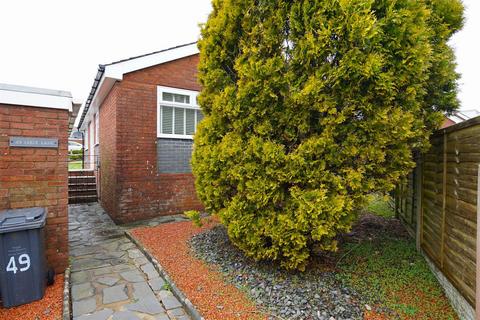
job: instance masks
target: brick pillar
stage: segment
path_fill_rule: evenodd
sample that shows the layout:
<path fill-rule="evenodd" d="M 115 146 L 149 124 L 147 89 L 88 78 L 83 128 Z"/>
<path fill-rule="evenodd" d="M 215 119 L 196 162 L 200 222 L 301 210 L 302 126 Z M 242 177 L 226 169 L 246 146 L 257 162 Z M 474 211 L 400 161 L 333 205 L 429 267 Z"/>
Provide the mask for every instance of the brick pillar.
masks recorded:
<path fill-rule="evenodd" d="M 67 163 L 68 151 L 68 125 L 69 111 L 65 109 L 57 109 L 41 107 L 30 107 L 6 104 L 0 104 L 0 210 L 17 208 L 40 207 L 45 207 L 48 211 L 46 227 L 46 252 L 48 265 L 55 268 L 57 273 L 63 273 L 68 264 L 68 167 Z M 58 138 L 58 148 L 9 147 L 9 137 L 15 137 Z"/>

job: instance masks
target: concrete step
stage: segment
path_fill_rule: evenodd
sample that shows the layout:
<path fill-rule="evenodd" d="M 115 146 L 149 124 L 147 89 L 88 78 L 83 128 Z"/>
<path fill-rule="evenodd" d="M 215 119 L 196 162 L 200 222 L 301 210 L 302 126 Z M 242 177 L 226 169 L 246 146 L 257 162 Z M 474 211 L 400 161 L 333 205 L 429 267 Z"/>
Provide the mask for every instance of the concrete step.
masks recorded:
<path fill-rule="evenodd" d="M 84 203 L 96 202 L 98 200 L 97 196 L 88 195 L 86 196 L 78 196 L 70 197 L 69 195 L 69 204 Z"/>
<path fill-rule="evenodd" d="M 94 170 L 69 170 L 69 176 L 94 176 Z"/>
<path fill-rule="evenodd" d="M 69 197 L 83 196 L 92 195 L 97 196 L 97 190 L 95 189 L 83 189 L 78 190 L 69 190 L 68 195 L 69 193 Z"/>
<path fill-rule="evenodd" d="M 69 190 L 81 190 L 92 189 L 96 189 L 96 184 L 94 183 L 84 183 L 80 184 L 74 183 L 68 185 Z"/>
<path fill-rule="evenodd" d="M 94 176 L 84 176 L 86 177 L 81 176 L 78 177 L 69 177 L 68 181 L 70 186 L 70 184 L 79 184 L 92 183 L 96 183 L 96 180 Z"/>
<path fill-rule="evenodd" d="M 69 171 L 68 184 L 69 203 L 72 204 L 77 203 L 81 203 L 96 202 L 97 200 L 96 178 L 93 170 L 73 170 Z"/>

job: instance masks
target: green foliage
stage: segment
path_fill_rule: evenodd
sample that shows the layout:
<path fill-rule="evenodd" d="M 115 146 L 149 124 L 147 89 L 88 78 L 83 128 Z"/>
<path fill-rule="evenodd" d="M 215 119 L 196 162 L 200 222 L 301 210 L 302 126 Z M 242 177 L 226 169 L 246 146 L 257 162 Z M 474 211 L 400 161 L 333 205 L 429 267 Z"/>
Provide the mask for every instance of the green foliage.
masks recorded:
<path fill-rule="evenodd" d="M 81 154 L 70 154 L 69 156 L 69 160 L 72 161 L 77 161 L 82 159 L 83 155 Z"/>
<path fill-rule="evenodd" d="M 69 161 L 68 164 L 68 169 L 71 170 L 78 170 L 82 169 L 82 162 L 80 161 Z"/>
<path fill-rule="evenodd" d="M 341 252 L 342 258 L 337 265 L 338 269 L 337 279 L 345 285 L 351 287 L 362 296 L 365 302 L 372 306 L 379 305 L 394 313 L 390 318 L 401 319 L 455 319 L 455 312 L 451 307 L 435 277 L 430 270 L 423 257 L 416 251 L 413 239 L 396 238 L 389 234 L 383 236 L 379 234 L 380 237 L 373 240 L 364 240 L 359 243 L 347 243 L 343 249 L 345 253 Z"/>
<path fill-rule="evenodd" d="M 392 218 L 396 215 L 392 207 L 391 202 L 392 200 L 390 196 L 376 194 L 372 194 L 367 197 L 367 206 L 365 207 L 366 211 L 373 214 L 387 218 Z"/>
<path fill-rule="evenodd" d="M 192 161 L 198 195 L 209 210 L 219 216 L 234 243 L 253 258 L 278 260 L 287 269 L 303 269 L 313 246 L 326 250 L 336 250 L 335 235 L 350 229 L 357 207 L 362 206 L 368 193 L 389 191 L 414 165 L 411 156 L 411 148 L 427 148 L 430 132 L 437 127 L 442 117 L 440 111 L 452 111 L 457 105 L 453 54 L 447 43 L 448 38 L 461 27 L 463 10 L 460 0 L 306 0 L 302 1 L 214 0 L 212 13 L 202 29 L 202 38 L 199 42 L 200 54 L 199 77 L 202 87 L 199 102 L 206 117 L 198 127 Z"/>
<path fill-rule="evenodd" d="M 201 227 L 203 224 L 201 220 L 201 216 L 199 211 L 194 210 L 184 211 L 185 216 L 191 220 L 196 226 Z"/>

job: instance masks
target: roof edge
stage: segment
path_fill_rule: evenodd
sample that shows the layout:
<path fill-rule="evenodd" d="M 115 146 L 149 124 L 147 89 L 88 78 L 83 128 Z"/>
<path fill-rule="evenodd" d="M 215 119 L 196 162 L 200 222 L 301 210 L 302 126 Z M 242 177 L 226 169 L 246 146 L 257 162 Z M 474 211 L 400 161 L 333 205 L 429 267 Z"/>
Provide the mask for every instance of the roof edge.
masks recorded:
<path fill-rule="evenodd" d="M 193 41 L 195 42 L 192 42 L 176 46 L 165 49 L 160 50 L 145 54 L 141 55 L 135 56 L 128 58 L 112 62 L 104 65 L 105 66 L 110 66 L 115 64 L 122 63 L 127 61 L 145 57 L 160 53 L 177 49 L 192 45 L 197 43 L 197 41 Z"/>
<path fill-rule="evenodd" d="M 34 87 L 19 85 L 0 83 L 0 90 L 9 91 L 20 92 L 36 94 L 43 95 L 48 95 L 72 98 L 72 96 L 71 92 L 60 90 L 49 89 L 43 88 Z"/>
<path fill-rule="evenodd" d="M 116 81 L 121 81 L 124 74 L 132 72 L 156 65 L 162 64 L 196 54 L 198 54 L 198 48 L 195 46 L 195 49 L 188 49 L 188 47 L 196 44 L 197 41 L 177 46 L 125 59 L 109 63 L 110 64 L 99 65 L 98 70 L 88 97 L 84 105 L 80 120 L 77 126 L 78 130 L 82 128 L 84 122 L 88 115 L 92 102 L 98 98 L 98 93 L 99 89 L 104 83 L 106 78 Z M 176 49 L 180 53 L 176 55 L 173 53 Z M 154 58 L 155 55 L 159 55 L 157 59 Z M 145 59 L 142 64 L 142 59 Z"/>

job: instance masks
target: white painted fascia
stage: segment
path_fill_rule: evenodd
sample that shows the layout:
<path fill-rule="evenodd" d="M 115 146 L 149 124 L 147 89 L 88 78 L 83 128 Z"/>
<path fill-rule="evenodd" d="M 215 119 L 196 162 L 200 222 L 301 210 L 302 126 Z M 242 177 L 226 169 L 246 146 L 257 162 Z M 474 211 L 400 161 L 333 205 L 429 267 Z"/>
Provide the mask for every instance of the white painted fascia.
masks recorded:
<path fill-rule="evenodd" d="M 91 122 L 94 114 L 98 112 L 101 105 L 104 100 L 113 87 L 117 79 L 113 79 L 109 77 L 105 77 L 105 73 L 101 79 L 99 84 L 86 115 L 82 124 L 82 126 L 78 129 L 81 131 L 85 131 L 87 128 L 87 124 Z"/>
<path fill-rule="evenodd" d="M 0 103 L 5 104 L 46 108 L 57 109 L 63 109 L 72 112 L 72 97 L 69 92 L 52 90 L 21 86 L 14 85 L 0 84 Z"/>
<path fill-rule="evenodd" d="M 455 115 L 452 115 L 448 118 L 451 120 L 455 123 L 459 123 L 465 120 L 466 119 L 463 119 Z"/>

